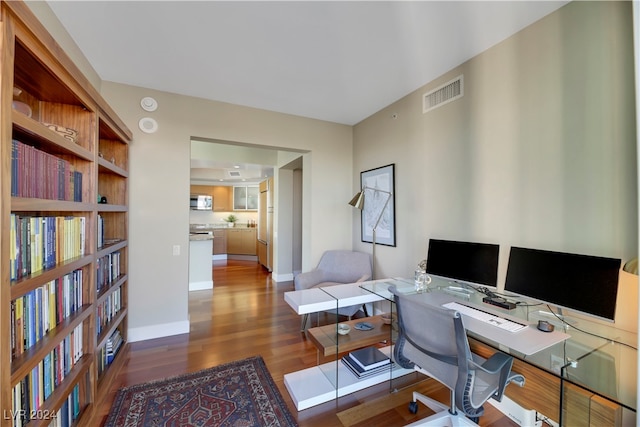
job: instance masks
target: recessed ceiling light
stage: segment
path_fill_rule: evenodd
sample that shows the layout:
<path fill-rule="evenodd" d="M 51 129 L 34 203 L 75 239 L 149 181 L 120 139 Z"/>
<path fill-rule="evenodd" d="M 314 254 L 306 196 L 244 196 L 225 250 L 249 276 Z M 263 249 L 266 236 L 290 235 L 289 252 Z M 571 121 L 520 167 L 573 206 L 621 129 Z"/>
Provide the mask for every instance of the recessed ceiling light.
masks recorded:
<path fill-rule="evenodd" d="M 138 124 L 140 129 L 141 130 L 146 133 L 155 133 L 158 129 L 158 123 L 153 118 L 145 117 L 141 119 L 140 119 Z"/>
<path fill-rule="evenodd" d="M 241 167 L 238 165 L 234 165 L 235 170 L 236 169 L 239 169 Z"/>
<path fill-rule="evenodd" d="M 145 111 L 152 112 L 156 110 L 158 106 L 157 102 L 154 98 L 150 97 L 145 97 L 141 99 L 141 106 Z"/>

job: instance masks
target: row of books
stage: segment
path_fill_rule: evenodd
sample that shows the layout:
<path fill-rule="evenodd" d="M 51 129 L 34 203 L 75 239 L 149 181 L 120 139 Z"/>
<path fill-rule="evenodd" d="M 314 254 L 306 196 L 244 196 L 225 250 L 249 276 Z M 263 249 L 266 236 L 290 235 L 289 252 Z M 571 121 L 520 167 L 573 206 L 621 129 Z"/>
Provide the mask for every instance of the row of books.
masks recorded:
<path fill-rule="evenodd" d="M 50 420 L 49 427 L 71 427 L 80 415 L 81 406 L 80 397 L 80 385 L 77 383 L 61 406 L 59 410 L 31 410 L 21 409 L 12 411 L 12 426 L 17 427 L 22 427 L 28 425 L 29 421 L 34 420 L 45 421 Z"/>
<path fill-rule="evenodd" d="M 10 217 L 10 280 L 16 280 L 41 270 L 51 268 L 60 263 L 85 254 L 85 228 L 86 218 L 71 216 L 64 217 L 60 216 L 53 217 L 23 216 L 12 213 Z"/>
<path fill-rule="evenodd" d="M 97 309 L 96 328 L 96 333 L 98 337 L 102 331 L 122 308 L 121 299 L 121 287 L 109 295 L 102 304 L 98 305 Z"/>
<path fill-rule="evenodd" d="M 120 252 L 116 251 L 98 259 L 97 262 L 97 271 L 96 284 L 98 293 L 105 286 L 112 282 L 120 276 Z"/>
<path fill-rule="evenodd" d="M 375 375 L 389 370 L 391 366 L 391 359 L 376 347 L 366 347 L 349 353 L 341 359 L 344 365 L 358 378 L 364 378 Z"/>
<path fill-rule="evenodd" d="M 21 414 L 16 425 L 24 425 L 33 417 L 44 413 L 39 410 L 45 401 L 62 382 L 83 355 L 83 324 L 80 324 L 36 366 L 20 381 L 13 387 L 12 402 L 12 414 Z M 49 414 L 52 418 L 54 413 Z"/>
<path fill-rule="evenodd" d="M 11 197 L 39 198 L 43 199 L 73 201 L 82 202 L 82 182 L 83 174 L 75 168 L 73 164 L 66 160 L 40 150 L 16 140 L 13 140 L 11 158 Z"/>
<path fill-rule="evenodd" d="M 104 371 L 113 361 L 118 351 L 121 347 L 125 340 L 123 339 L 119 329 L 116 329 L 109 338 L 106 343 L 102 348 L 98 350 L 98 375 L 100 376 Z"/>
<path fill-rule="evenodd" d="M 70 427 L 74 425 L 80 414 L 81 410 L 80 393 L 80 388 L 77 384 L 62 405 L 59 411 L 57 411 L 55 416 L 49 425 L 49 427 Z"/>
<path fill-rule="evenodd" d="M 34 345 L 61 322 L 79 309 L 83 303 L 83 271 L 79 269 L 46 283 L 11 302 L 11 333 L 12 359 L 16 357 Z"/>

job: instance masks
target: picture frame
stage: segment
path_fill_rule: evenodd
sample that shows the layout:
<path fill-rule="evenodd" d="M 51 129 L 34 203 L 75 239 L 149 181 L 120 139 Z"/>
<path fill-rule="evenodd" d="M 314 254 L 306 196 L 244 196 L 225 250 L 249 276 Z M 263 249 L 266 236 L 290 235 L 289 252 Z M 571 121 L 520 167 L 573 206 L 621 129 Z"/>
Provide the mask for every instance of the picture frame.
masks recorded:
<path fill-rule="evenodd" d="M 373 243 L 373 228 L 380 217 L 376 233 L 376 244 L 396 247 L 395 212 L 395 164 L 388 165 L 379 167 L 361 172 L 360 177 L 361 188 L 365 196 L 364 206 L 361 212 L 361 242 Z"/>

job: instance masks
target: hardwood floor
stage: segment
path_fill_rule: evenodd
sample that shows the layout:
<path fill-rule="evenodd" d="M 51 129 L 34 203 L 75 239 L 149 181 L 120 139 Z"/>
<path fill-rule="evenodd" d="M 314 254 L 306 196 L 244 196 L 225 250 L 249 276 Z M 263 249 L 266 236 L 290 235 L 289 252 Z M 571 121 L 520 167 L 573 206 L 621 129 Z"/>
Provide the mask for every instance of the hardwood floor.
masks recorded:
<path fill-rule="evenodd" d="M 284 301 L 284 292 L 293 290 L 293 282 L 274 284 L 269 273 L 254 261 L 214 261 L 214 291 L 190 291 L 189 306 L 191 330 L 189 334 L 132 343 L 127 360 L 113 384 L 108 401 L 99 409 L 99 420 L 104 423 L 118 388 L 198 370 L 255 355 L 262 356 L 281 393 L 301 427 L 356 426 L 402 426 L 431 413 L 422 405 L 417 415 L 411 415 L 406 408 L 416 385 L 390 394 L 388 384 L 373 387 L 316 407 L 296 412 L 283 381 L 284 374 L 316 365 L 317 353 L 314 346 L 300 330 L 300 319 Z M 490 406 L 480 421 L 480 425 L 495 427 L 516 425 Z M 436 393 L 436 398 L 448 401 L 447 392 L 432 379 L 419 382 L 419 389 Z"/>

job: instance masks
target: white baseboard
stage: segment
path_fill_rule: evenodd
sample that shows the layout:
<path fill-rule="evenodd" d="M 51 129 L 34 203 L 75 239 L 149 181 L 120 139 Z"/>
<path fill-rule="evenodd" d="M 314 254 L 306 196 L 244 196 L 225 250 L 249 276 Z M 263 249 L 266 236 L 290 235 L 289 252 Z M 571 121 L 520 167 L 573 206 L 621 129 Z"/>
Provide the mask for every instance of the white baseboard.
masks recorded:
<path fill-rule="evenodd" d="M 128 329 L 128 342 L 134 342 L 182 334 L 189 333 L 190 329 L 190 322 L 186 320 L 184 321 L 161 324 Z"/>
<path fill-rule="evenodd" d="M 272 280 L 276 282 L 282 282 L 289 281 L 293 281 L 293 274 L 291 273 L 279 275 L 272 273 Z"/>
<path fill-rule="evenodd" d="M 213 280 L 206 280 L 204 281 L 194 282 L 190 282 L 189 285 L 189 291 L 207 290 L 212 289 L 214 284 Z"/>

